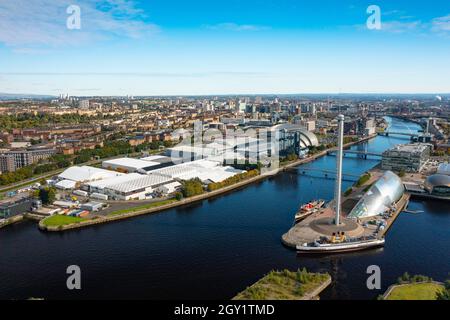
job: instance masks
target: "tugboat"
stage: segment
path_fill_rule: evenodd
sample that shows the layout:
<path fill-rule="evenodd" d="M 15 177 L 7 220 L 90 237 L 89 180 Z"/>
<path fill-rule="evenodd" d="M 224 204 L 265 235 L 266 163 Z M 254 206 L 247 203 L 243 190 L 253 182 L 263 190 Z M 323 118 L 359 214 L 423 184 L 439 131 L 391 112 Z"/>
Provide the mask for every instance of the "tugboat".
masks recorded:
<path fill-rule="evenodd" d="M 295 215 L 295 224 L 296 224 L 303 220 L 310 215 L 316 212 L 317 212 L 324 206 L 325 202 L 324 200 L 317 200 L 308 203 L 301 206 L 299 210 Z"/>

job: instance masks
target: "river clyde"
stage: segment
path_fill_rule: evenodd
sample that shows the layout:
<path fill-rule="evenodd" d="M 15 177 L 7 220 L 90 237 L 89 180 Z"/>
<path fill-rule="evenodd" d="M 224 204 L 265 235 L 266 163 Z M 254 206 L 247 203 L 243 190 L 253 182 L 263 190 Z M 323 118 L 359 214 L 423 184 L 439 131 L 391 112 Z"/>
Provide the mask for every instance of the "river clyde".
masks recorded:
<path fill-rule="evenodd" d="M 312 271 L 330 272 L 334 283 L 321 295 L 321 299 L 373 299 L 383 292 L 404 272 L 428 275 L 439 281 L 445 280 L 450 272 L 450 204 L 444 202 L 411 200 L 410 210 L 424 210 L 419 214 L 401 214 L 387 235 L 385 248 L 355 253 L 323 256 L 298 255 L 281 244 L 280 236 L 291 227 L 294 214 L 300 204 L 319 197 L 329 200 L 333 197 L 334 179 L 325 177 L 323 173 L 307 170 L 308 174 L 303 174 L 302 168 L 326 170 L 335 170 L 335 156 L 326 156 L 312 162 L 281 173 L 269 179 L 250 185 L 231 193 L 190 205 L 128 220 L 60 233 L 42 233 L 33 222 L 25 222 L 0 230 L 0 299 L 25 299 L 31 297 L 50 299 L 229 299 L 273 269 L 295 269 L 305 267 Z M 351 148 L 380 152 L 399 143 L 408 143 L 408 137 L 379 137 Z M 371 159 L 344 158 L 344 172 L 359 175 L 376 165 L 379 160 Z M 380 266 L 382 274 L 382 290 L 369 291 L 366 286 L 366 267 L 374 264 Z M 82 290 L 69 291 L 66 287 L 66 268 L 70 265 L 79 265 L 82 273 Z M 418 131 L 420 126 L 395 119 L 389 119 L 393 131 Z M 350 186 L 354 178 L 344 176 L 343 190 Z"/>

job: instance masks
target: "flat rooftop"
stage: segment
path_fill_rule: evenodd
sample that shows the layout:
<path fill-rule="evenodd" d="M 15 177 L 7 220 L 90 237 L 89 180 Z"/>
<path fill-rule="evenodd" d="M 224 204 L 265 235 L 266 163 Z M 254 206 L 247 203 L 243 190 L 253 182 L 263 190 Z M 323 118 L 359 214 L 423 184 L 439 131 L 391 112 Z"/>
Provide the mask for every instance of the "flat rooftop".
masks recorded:
<path fill-rule="evenodd" d="M 421 153 L 425 151 L 426 149 L 430 147 L 430 145 L 428 144 L 405 144 L 401 145 L 398 145 L 384 152 L 386 153 L 395 152 L 395 151 L 399 152 L 416 153 Z"/>
<path fill-rule="evenodd" d="M 142 169 L 160 165 L 160 163 L 156 162 L 132 158 L 119 158 L 117 159 L 103 161 L 102 165 L 104 168 L 110 166 L 120 166 L 132 168 L 137 169 Z"/>

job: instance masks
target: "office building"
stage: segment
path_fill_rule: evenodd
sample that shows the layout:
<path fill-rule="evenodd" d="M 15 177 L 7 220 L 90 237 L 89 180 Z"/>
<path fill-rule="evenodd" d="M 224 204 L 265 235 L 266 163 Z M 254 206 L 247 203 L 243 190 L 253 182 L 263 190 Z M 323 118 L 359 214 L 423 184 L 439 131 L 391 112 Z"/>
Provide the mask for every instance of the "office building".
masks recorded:
<path fill-rule="evenodd" d="M 386 170 L 412 172 L 420 172 L 425 164 L 429 160 L 431 151 L 431 145 L 427 144 L 407 144 L 403 145 L 398 145 L 393 148 L 383 152 L 382 157 L 382 169 Z"/>

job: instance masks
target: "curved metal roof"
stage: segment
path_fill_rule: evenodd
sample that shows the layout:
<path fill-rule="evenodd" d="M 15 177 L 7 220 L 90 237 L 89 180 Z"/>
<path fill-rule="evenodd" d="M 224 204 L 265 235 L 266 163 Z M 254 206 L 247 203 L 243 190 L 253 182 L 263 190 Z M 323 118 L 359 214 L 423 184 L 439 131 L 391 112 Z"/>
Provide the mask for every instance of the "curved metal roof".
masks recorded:
<path fill-rule="evenodd" d="M 429 176 L 426 181 L 426 184 L 432 187 L 441 187 L 443 186 L 450 187 L 450 176 L 441 174 L 436 174 Z"/>
<path fill-rule="evenodd" d="M 297 124 L 283 123 L 285 124 L 280 124 L 275 126 L 271 128 L 272 131 L 283 130 L 294 132 L 298 132 L 301 134 L 302 138 L 301 137 L 303 147 L 314 146 L 319 146 L 319 141 L 317 137 L 314 133 L 310 132 L 307 130 L 302 126 L 298 124 Z"/>
<path fill-rule="evenodd" d="M 390 171 L 386 171 L 382 177 L 378 180 L 360 200 L 350 213 L 348 217 L 369 217 L 383 214 L 391 205 L 399 200 L 404 195 L 404 187 L 402 181 L 397 175 Z"/>

